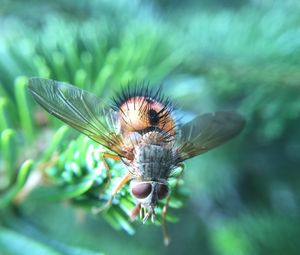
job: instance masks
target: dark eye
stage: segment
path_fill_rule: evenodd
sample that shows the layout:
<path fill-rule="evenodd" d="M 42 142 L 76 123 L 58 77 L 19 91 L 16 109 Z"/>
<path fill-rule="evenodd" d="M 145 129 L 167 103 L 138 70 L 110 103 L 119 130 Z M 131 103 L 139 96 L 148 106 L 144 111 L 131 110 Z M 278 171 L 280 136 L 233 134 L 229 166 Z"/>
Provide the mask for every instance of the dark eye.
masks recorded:
<path fill-rule="evenodd" d="M 141 199 L 145 198 L 150 194 L 152 189 L 152 185 L 149 183 L 140 183 L 133 186 L 131 190 L 133 195 L 137 198 Z"/>
<path fill-rule="evenodd" d="M 163 184 L 159 184 L 157 188 L 157 195 L 159 200 L 161 200 L 165 198 L 168 194 L 169 193 L 169 189 L 167 185 Z"/>

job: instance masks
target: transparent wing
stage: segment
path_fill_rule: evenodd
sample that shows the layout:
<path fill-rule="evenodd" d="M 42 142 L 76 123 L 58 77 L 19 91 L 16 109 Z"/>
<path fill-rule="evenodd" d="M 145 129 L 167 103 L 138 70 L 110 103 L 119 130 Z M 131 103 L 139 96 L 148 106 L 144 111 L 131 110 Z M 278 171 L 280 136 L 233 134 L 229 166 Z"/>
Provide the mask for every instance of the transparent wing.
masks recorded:
<path fill-rule="evenodd" d="M 33 78 L 29 80 L 29 89 L 36 101 L 46 110 L 51 114 L 55 116 L 74 128 L 86 135 L 95 141 L 115 152 L 120 156 L 124 156 L 124 152 L 122 150 L 122 142 L 121 138 L 117 133 L 117 123 L 116 112 L 110 108 L 105 106 L 103 101 L 92 94 L 68 84 L 52 80 L 39 78 Z"/>
<path fill-rule="evenodd" d="M 199 115 L 189 122 L 182 126 L 180 130 L 181 134 L 180 138 L 178 142 L 178 152 L 179 156 L 178 161 L 179 162 L 203 153 L 211 149 L 224 143 L 240 133 L 246 123 L 243 117 L 237 113 L 229 111 L 218 111 L 218 112 Z"/>

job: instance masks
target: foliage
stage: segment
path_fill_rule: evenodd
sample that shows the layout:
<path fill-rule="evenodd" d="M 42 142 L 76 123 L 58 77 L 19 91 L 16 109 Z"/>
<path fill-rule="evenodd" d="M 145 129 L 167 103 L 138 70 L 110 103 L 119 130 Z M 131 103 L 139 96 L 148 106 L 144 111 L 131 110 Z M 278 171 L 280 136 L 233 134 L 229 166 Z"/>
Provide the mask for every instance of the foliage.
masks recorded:
<path fill-rule="evenodd" d="M 124 1 L 89 1 L 85 3 L 64 0 L 48 2 L 30 0 L 25 8 L 23 1 L 6 1 L 2 7 L 0 49 L 0 192 L 0 251 L 6 254 L 23 254 L 23 248 L 37 254 L 98 254 L 98 250 L 116 254 L 126 246 L 128 253 L 153 254 L 151 248 L 155 245 L 157 253 L 178 254 L 200 252 L 204 254 L 298 254 L 299 192 L 299 117 L 300 113 L 299 94 L 299 6 L 297 2 L 255 1 L 226 1 L 226 7 L 216 0 L 211 3 L 190 1 L 185 5 L 162 1 L 132 1 L 131 5 Z M 242 113 L 247 118 L 247 126 L 242 135 L 229 145 L 188 162 L 184 179 L 172 198 L 167 220 L 179 222 L 171 226 L 172 243 L 167 250 L 163 249 L 161 238 L 151 226 L 134 225 L 126 218 L 134 203 L 126 187 L 116 196 L 112 208 L 98 216 L 90 216 L 90 208 L 105 202 L 112 187 L 125 170 L 120 164 L 109 160 L 113 178 L 109 185 L 101 157 L 102 147 L 73 131 L 47 115 L 35 104 L 27 91 L 27 79 L 32 76 L 47 77 L 68 82 L 94 92 L 101 97 L 111 97 L 129 82 L 148 80 L 153 84 L 163 82 L 166 92 L 188 111 L 203 111 L 233 108 Z M 133 238 L 114 232 L 101 223 L 102 218 L 116 229 L 123 229 L 131 235 L 138 229 L 138 234 Z M 185 208 L 181 209 L 188 193 L 186 189 L 192 190 L 189 202 Z M 74 224 L 74 215 L 86 218 L 80 225 Z M 72 207 L 62 204 L 66 199 L 71 202 Z M 80 208 L 85 208 L 84 217 Z M 17 244 L 14 249 L 9 243 Z M 74 228 L 71 234 L 69 224 Z"/>

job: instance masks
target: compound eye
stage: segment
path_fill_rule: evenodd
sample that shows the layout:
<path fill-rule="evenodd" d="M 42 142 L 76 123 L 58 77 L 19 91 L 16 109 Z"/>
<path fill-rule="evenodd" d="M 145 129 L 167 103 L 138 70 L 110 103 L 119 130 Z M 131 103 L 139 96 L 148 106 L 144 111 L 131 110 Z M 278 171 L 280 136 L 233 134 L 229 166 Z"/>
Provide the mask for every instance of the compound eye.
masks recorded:
<path fill-rule="evenodd" d="M 152 190 L 152 185 L 149 183 L 139 183 L 134 186 L 133 186 L 131 190 L 133 195 L 137 198 L 142 199 L 148 197 Z"/>
<path fill-rule="evenodd" d="M 169 189 L 167 185 L 163 184 L 159 184 L 157 188 L 157 195 L 159 200 L 161 200 L 165 198 L 169 193 Z"/>

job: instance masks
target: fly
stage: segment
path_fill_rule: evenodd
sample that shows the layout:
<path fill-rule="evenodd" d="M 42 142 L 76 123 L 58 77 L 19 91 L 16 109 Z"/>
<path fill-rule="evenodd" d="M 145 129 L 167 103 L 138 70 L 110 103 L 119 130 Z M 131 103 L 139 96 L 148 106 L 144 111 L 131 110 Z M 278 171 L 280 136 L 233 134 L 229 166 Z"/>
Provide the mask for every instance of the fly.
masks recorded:
<path fill-rule="evenodd" d="M 159 200 L 167 199 L 162 214 L 162 221 L 165 243 L 169 241 L 165 224 L 165 220 L 170 194 L 168 179 L 174 169 L 179 167 L 183 169 L 183 161 L 206 152 L 211 149 L 222 144 L 237 135 L 243 128 L 245 124 L 244 118 L 239 114 L 232 111 L 219 111 L 212 113 L 199 114 L 192 120 L 182 125 L 174 113 L 174 107 L 170 100 L 161 94 L 161 90 L 154 91 L 144 86 L 125 89 L 121 95 L 114 99 L 114 104 L 109 104 L 91 93 L 68 84 L 52 80 L 40 78 L 31 78 L 29 82 L 29 89 L 35 99 L 44 109 L 64 122 L 110 150 L 115 154 L 103 153 L 103 161 L 109 174 L 109 169 L 105 159 L 110 158 L 121 161 L 126 165 L 128 171 L 113 191 L 107 205 L 111 203 L 114 196 L 124 184 L 130 181 L 130 190 L 132 195 L 136 200 L 136 205 L 131 214 L 132 219 L 144 211 L 142 219 L 144 223 L 150 218 L 154 222 L 155 214 L 155 209 Z M 96 208 L 95 212 L 103 209 Z"/>

